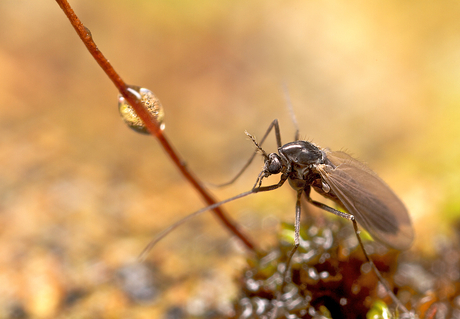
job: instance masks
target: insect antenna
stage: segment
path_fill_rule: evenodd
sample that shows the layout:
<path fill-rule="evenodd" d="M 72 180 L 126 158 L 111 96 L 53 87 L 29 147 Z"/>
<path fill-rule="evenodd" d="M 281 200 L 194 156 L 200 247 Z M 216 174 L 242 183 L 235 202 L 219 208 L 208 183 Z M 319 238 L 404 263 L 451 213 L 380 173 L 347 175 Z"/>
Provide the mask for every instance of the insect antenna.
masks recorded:
<path fill-rule="evenodd" d="M 249 166 L 252 162 L 256 155 L 258 150 L 260 150 L 262 145 L 272 130 L 275 129 L 275 134 L 277 145 L 278 148 L 282 146 L 280 133 L 278 121 L 276 118 L 270 125 L 264 135 L 260 141 L 258 148 L 252 154 L 246 163 L 242 168 L 237 174 L 235 177 L 234 177 L 228 182 L 220 184 L 214 184 L 210 183 L 212 186 L 217 187 L 222 187 L 227 186 L 235 182 L 244 172 Z M 253 142 L 255 139 L 252 137 Z"/>
<path fill-rule="evenodd" d="M 254 136 L 253 137 L 250 133 L 249 134 L 246 130 L 245 133 L 253 142 L 257 148 L 257 149 L 261 151 L 265 159 L 268 159 L 268 155 L 267 154 L 259 145 L 256 140 Z"/>

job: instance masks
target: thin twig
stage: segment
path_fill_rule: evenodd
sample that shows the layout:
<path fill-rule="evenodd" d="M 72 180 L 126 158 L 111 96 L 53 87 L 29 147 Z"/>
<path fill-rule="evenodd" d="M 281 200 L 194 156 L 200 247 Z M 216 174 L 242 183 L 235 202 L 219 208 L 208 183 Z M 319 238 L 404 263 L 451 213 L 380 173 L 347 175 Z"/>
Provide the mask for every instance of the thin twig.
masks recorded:
<path fill-rule="evenodd" d="M 139 99 L 128 90 L 128 86 L 121 78 L 109 62 L 98 48 L 93 39 L 90 31 L 81 22 L 71 7 L 67 0 L 56 0 L 56 1 L 69 19 L 72 25 L 90 53 L 114 84 L 120 93 L 133 108 L 144 123 L 150 134 L 156 137 L 173 162 L 183 175 L 193 186 L 199 193 L 208 205 L 213 205 L 217 202 L 210 194 L 196 177 L 187 168 L 182 160 L 167 139 L 160 127 L 159 123 L 148 112 Z M 219 206 L 213 209 L 213 211 L 225 226 L 235 235 L 251 250 L 257 252 L 255 246 L 249 238 L 241 232 Z"/>

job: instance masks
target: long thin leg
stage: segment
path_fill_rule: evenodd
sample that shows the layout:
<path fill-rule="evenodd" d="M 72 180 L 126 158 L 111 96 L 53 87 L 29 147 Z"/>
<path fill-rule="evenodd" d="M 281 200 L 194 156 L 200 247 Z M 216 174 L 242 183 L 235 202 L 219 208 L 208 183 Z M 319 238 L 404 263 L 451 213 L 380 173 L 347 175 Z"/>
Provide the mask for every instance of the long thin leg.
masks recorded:
<path fill-rule="evenodd" d="M 266 186 L 261 186 L 263 176 L 263 172 L 262 171 L 259 175 L 255 184 L 253 187 L 252 192 L 256 193 L 260 192 L 269 191 L 276 189 L 282 186 L 288 178 L 288 175 L 284 174 L 281 176 L 280 180 L 277 184 Z"/>
<path fill-rule="evenodd" d="M 282 146 L 279 125 L 277 118 L 270 125 L 267 130 L 263 137 L 260 141 L 259 143 L 260 147 L 262 145 L 273 128 L 275 129 L 275 134 L 278 148 Z M 221 187 L 229 185 L 235 182 L 243 173 L 252 162 L 257 153 L 257 149 L 256 149 L 251 156 L 247 162 L 243 167 L 237 174 L 237 175 L 228 182 L 222 184 L 214 185 L 216 187 Z"/>
<path fill-rule="evenodd" d="M 312 200 L 310 196 L 309 197 L 309 191 L 305 193 L 307 193 L 307 200 L 314 205 L 324 210 L 334 214 L 352 221 L 355 233 L 357 237 L 360 246 L 364 254 L 366 259 L 371 265 L 380 282 L 385 288 L 387 292 L 398 307 L 405 313 L 410 313 L 407 309 L 399 300 L 392 291 L 386 284 L 383 277 L 367 253 L 362 242 L 359 232 L 358 228 L 357 223 L 354 216 L 350 214 L 343 213 L 322 203 Z"/>
<path fill-rule="evenodd" d="M 147 255 L 156 244 L 174 230 L 192 218 L 207 211 L 211 210 L 224 204 L 238 199 L 252 194 L 255 192 L 250 190 L 224 200 L 206 207 L 200 209 L 184 217 L 173 224 L 161 232 L 154 238 L 151 240 L 141 253 L 138 258 L 139 261 L 144 261 Z"/>
<path fill-rule="evenodd" d="M 278 310 L 278 305 L 286 284 L 286 277 L 290 270 L 290 264 L 292 259 L 300 244 L 300 228 L 301 206 L 301 197 L 303 190 L 301 189 L 297 191 L 296 211 L 295 224 L 294 242 L 294 246 L 291 251 L 288 257 L 283 274 L 282 279 L 283 279 L 282 283 L 281 288 L 278 292 L 276 302 L 271 318 L 272 319 L 276 318 Z"/>
<path fill-rule="evenodd" d="M 190 214 L 176 222 L 163 231 L 158 235 L 147 245 L 139 256 L 139 260 L 144 260 L 149 251 L 162 239 L 171 232 L 178 227 L 193 217 L 220 206 L 224 204 L 238 199 L 255 193 L 274 190 L 282 186 L 288 178 L 287 175 L 282 175 L 280 180 L 277 184 L 266 186 L 260 186 L 261 180 L 261 176 L 260 174 L 254 186 L 251 190 L 237 195 L 214 204 L 203 208 Z M 255 186 L 260 185 L 257 187 Z"/>
<path fill-rule="evenodd" d="M 407 309 L 394 294 L 387 285 L 382 276 L 380 272 L 375 265 L 366 252 L 360 236 L 359 235 L 358 226 L 356 221 L 354 217 L 353 217 L 352 221 L 356 236 L 361 247 L 367 260 L 371 265 L 373 269 L 379 280 L 389 294 L 393 301 L 403 312 L 408 313 L 410 312 Z"/>
<path fill-rule="evenodd" d="M 350 214 L 339 211 L 324 204 L 313 200 L 308 195 L 307 198 L 308 202 L 326 211 L 348 220 L 353 221 L 354 220 L 354 216 Z"/>

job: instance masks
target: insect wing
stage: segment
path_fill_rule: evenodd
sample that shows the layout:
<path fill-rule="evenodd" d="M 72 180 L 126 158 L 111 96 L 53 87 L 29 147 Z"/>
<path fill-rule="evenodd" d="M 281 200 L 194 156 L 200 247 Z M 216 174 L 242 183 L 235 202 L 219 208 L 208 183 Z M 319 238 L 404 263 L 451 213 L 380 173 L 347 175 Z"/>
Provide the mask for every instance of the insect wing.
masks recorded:
<path fill-rule="evenodd" d="M 370 233 L 373 238 L 393 248 L 400 250 L 408 249 L 412 243 L 414 236 L 413 230 L 408 212 L 404 205 L 401 201 L 387 185 L 371 170 L 366 166 L 345 153 L 340 151 L 334 152 L 329 152 L 326 150 L 327 157 L 335 167 L 328 165 L 318 165 L 317 168 L 321 176 L 329 185 L 334 193 L 349 213 L 355 216 L 356 221 Z"/>

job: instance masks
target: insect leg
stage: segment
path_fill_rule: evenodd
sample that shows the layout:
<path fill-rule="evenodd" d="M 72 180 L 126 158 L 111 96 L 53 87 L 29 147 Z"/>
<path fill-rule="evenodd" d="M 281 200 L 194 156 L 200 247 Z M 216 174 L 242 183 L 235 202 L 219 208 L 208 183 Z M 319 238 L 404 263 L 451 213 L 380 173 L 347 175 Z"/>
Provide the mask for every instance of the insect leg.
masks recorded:
<path fill-rule="evenodd" d="M 354 221 L 354 216 L 350 214 L 346 213 L 340 211 L 330 207 L 322 203 L 312 200 L 308 194 L 307 198 L 308 202 L 326 211 L 334 214 L 338 216 L 346 219 L 352 221 Z"/>
<path fill-rule="evenodd" d="M 407 309 L 395 295 L 387 285 L 382 276 L 380 272 L 376 267 L 372 260 L 370 258 L 365 250 L 360 235 L 359 237 L 358 225 L 353 215 L 352 223 L 353 221 L 353 226 L 359 243 L 362 249 L 367 260 L 370 264 L 378 278 L 380 282 L 384 287 L 387 292 L 398 307 L 405 313 L 410 313 Z"/>
<path fill-rule="evenodd" d="M 256 193 L 260 192 L 269 191 L 276 189 L 282 186 L 288 178 L 288 175 L 284 174 L 283 174 L 280 179 L 280 180 L 277 184 L 266 186 L 260 186 L 262 179 L 261 175 L 260 174 L 252 190 L 252 192 Z"/>
<path fill-rule="evenodd" d="M 361 238 L 359 234 L 357 223 L 353 215 L 341 212 L 322 203 L 312 200 L 309 195 L 309 191 L 306 191 L 307 196 L 307 200 L 312 204 L 324 210 L 334 214 L 352 221 L 355 233 L 357 237 L 360 246 L 364 254 L 366 259 L 370 264 L 374 272 L 377 276 L 381 284 L 382 284 L 389 295 L 398 307 L 405 313 L 410 313 L 407 309 L 399 300 L 394 294 L 392 290 L 386 284 L 383 277 L 367 253 L 362 242 Z"/>
<path fill-rule="evenodd" d="M 277 118 L 270 125 L 262 138 L 259 143 L 259 145 L 262 145 L 273 128 L 275 129 L 275 134 L 278 148 L 282 146 L 279 125 Z M 228 182 L 221 184 L 215 185 L 213 186 L 220 187 L 221 187 L 229 185 L 235 182 L 243 173 L 252 162 L 257 153 L 257 148 L 253 153 L 249 159 L 239 172 L 238 171 L 237 175 Z"/>
<path fill-rule="evenodd" d="M 253 190 L 250 190 L 224 200 L 206 207 L 200 209 L 184 217 L 167 228 L 161 232 L 154 238 L 151 240 L 141 253 L 137 260 L 143 261 L 146 257 L 149 252 L 156 244 L 170 233 L 175 229 L 183 224 L 193 217 L 220 206 L 224 204 L 255 193 Z"/>
<path fill-rule="evenodd" d="M 276 318 L 278 310 L 278 305 L 284 290 L 286 283 L 286 277 L 290 270 L 290 265 L 292 258 L 297 250 L 300 243 L 300 228 L 301 206 L 301 196 L 304 189 L 300 189 L 297 193 L 296 210 L 295 226 L 294 241 L 294 246 L 291 251 L 286 262 L 286 263 L 282 278 L 282 284 L 280 289 L 277 294 L 276 304 L 275 304 L 273 312 L 270 319 Z"/>
<path fill-rule="evenodd" d="M 186 216 L 173 224 L 159 234 L 147 245 L 139 256 L 139 260 L 145 260 L 147 254 L 158 242 L 175 229 L 193 217 L 220 206 L 224 204 L 235 200 L 255 193 L 274 190 L 282 186 L 287 179 L 287 175 L 282 175 L 280 181 L 276 184 L 267 186 L 263 186 L 255 187 L 261 183 L 261 179 L 260 174 L 252 190 L 237 195 L 198 210 Z"/>

